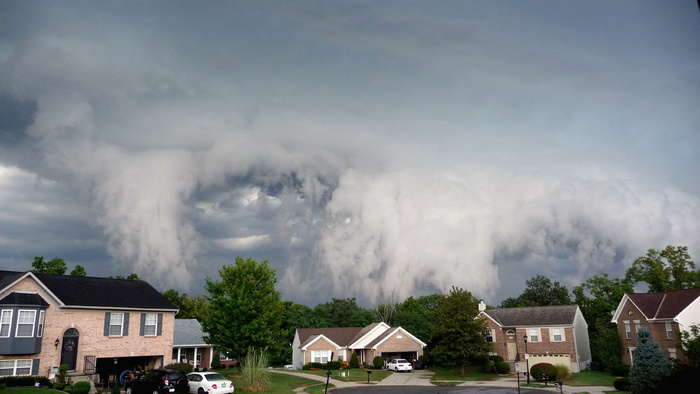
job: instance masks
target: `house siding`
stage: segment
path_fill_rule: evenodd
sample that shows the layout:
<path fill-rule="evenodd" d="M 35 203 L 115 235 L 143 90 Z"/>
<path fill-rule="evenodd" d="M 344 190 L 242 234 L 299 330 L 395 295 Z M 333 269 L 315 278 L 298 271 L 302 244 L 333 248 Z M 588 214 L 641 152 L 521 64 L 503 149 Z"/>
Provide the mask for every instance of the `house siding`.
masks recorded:
<path fill-rule="evenodd" d="M 15 285 L 0 294 L 0 298 L 13 291 L 21 291 L 38 292 L 50 305 L 46 311 L 42 344 L 42 352 L 28 357 L 8 355 L 0 355 L 0 359 L 25 359 L 30 358 L 39 360 L 38 374 L 48 376 L 52 366 L 59 366 L 61 357 L 61 348 L 65 331 L 70 328 L 75 328 L 79 333 L 78 346 L 76 364 L 76 370 L 82 370 L 84 366 L 84 356 L 93 354 L 99 358 L 108 357 L 155 356 L 167 361 L 171 353 L 174 331 L 174 312 L 163 312 L 162 336 L 146 337 L 139 335 L 138 314 L 143 310 L 110 310 L 110 312 L 118 312 L 131 313 L 131 322 L 128 335 L 120 337 L 110 337 L 104 336 L 104 330 L 105 310 L 77 309 L 62 309 L 57 306 L 57 301 L 30 277 L 26 277 Z M 59 339 L 60 343 L 58 347 L 54 346 L 55 339 Z"/>
<path fill-rule="evenodd" d="M 335 345 L 333 345 L 324 338 L 320 338 L 312 344 L 306 348 L 306 352 L 304 354 L 304 364 L 312 362 L 312 352 L 315 351 L 329 350 L 337 354 L 337 350 Z M 334 357 L 334 359 L 338 359 Z"/>
<path fill-rule="evenodd" d="M 421 345 L 413 340 L 403 331 L 399 331 L 383 342 L 377 347 L 377 355 L 383 355 L 389 353 L 416 352 L 416 358 L 417 358 L 423 355 L 423 349 Z M 367 360 L 371 362 L 373 360 Z"/>

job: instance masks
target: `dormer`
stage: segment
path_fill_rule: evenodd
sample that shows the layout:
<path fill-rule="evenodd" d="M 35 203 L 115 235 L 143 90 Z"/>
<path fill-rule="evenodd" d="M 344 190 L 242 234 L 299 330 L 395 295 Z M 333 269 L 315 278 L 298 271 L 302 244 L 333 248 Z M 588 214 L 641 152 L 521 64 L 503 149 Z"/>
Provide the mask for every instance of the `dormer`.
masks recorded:
<path fill-rule="evenodd" d="M 44 327 L 46 310 L 50 306 L 38 293 L 15 291 L 0 299 L 0 355 L 13 355 L 36 354 L 40 353 Z"/>

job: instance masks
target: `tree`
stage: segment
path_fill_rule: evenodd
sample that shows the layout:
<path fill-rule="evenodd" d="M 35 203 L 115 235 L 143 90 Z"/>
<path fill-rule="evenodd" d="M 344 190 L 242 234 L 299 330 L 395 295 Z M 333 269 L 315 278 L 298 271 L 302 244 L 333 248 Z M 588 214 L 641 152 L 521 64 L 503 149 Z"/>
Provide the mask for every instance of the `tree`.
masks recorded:
<path fill-rule="evenodd" d="M 85 276 L 87 275 L 85 269 L 80 265 L 76 265 L 76 266 L 70 273 L 71 276 Z"/>
<path fill-rule="evenodd" d="M 354 297 L 353 298 L 341 299 L 332 298 L 331 302 L 319 304 L 313 309 L 322 327 L 364 327 L 376 321 L 373 311 L 358 306 Z"/>
<path fill-rule="evenodd" d="M 141 280 L 141 278 L 136 273 L 132 273 L 127 276 L 126 277 L 122 275 L 112 276 L 107 277 L 111 279 L 116 279 L 135 280 Z"/>
<path fill-rule="evenodd" d="M 450 294 L 439 299 L 436 317 L 432 338 L 432 348 L 429 353 L 430 359 L 439 366 L 453 367 L 458 365 L 462 367 L 462 374 L 464 374 L 464 367 L 471 361 L 486 357 L 487 353 L 492 350 L 491 345 L 486 340 L 484 333 L 487 328 L 483 319 L 476 319 L 478 312 L 478 302 L 471 293 L 460 288 L 452 287 Z"/>
<path fill-rule="evenodd" d="M 395 290 L 392 290 L 390 296 L 386 297 L 382 296 L 378 297 L 376 305 L 372 304 L 373 309 L 375 314 L 376 320 L 383 322 L 391 326 L 393 317 L 396 311 L 397 303 L 395 297 Z"/>
<path fill-rule="evenodd" d="M 637 258 L 626 272 L 626 279 L 634 283 L 641 282 L 646 282 L 649 286 L 649 292 L 659 292 L 690 288 L 700 286 L 700 272 L 696 271 L 694 262 L 690 258 L 687 247 L 682 246 L 674 247 L 669 245 L 663 250 L 649 249 L 646 255 Z"/>
<path fill-rule="evenodd" d="M 62 275 L 66 272 L 67 268 L 66 264 L 63 259 L 55 258 L 47 262 L 44 260 L 43 256 L 36 256 L 32 265 L 32 272 L 42 274 Z"/>
<path fill-rule="evenodd" d="M 565 287 L 561 286 L 559 282 L 553 282 L 548 278 L 542 275 L 537 275 L 526 282 L 526 288 L 520 297 L 524 301 L 526 306 L 541 306 L 564 305 L 570 305 L 571 301 L 569 293 Z"/>
<path fill-rule="evenodd" d="M 437 294 L 422 296 L 417 299 L 410 297 L 406 299 L 403 303 L 399 304 L 394 315 L 393 322 L 394 326 L 399 326 L 405 329 L 421 340 L 426 343 L 430 343 L 432 338 L 432 325 L 436 318 L 438 301 L 443 295 Z"/>
<path fill-rule="evenodd" d="M 629 376 L 631 387 L 631 391 L 636 394 L 649 394 L 658 392 L 658 385 L 671 374 L 669 364 L 658 344 L 653 339 L 651 333 L 647 328 L 643 327 L 639 329 L 637 336 L 637 346 L 634 353 L 632 367 L 631 365 Z"/>
<path fill-rule="evenodd" d="M 700 367 L 700 325 L 691 325 L 688 331 L 683 331 L 680 333 L 681 339 L 681 343 L 678 345 L 688 359 L 691 366 Z"/>
<path fill-rule="evenodd" d="M 168 300 L 179 309 L 179 311 L 175 318 L 188 319 L 195 319 L 201 322 L 205 319 L 209 308 L 209 303 L 204 295 L 189 296 L 185 293 L 179 294 L 174 288 L 161 293 Z"/>
<path fill-rule="evenodd" d="M 266 260 L 259 263 L 252 259 L 243 260 L 241 257 L 237 257 L 233 266 L 225 265 L 219 272 L 221 281 L 215 281 L 210 278 L 206 278 L 205 287 L 208 293 L 207 299 L 210 305 L 209 311 L 202 323 L 203 330 L 207 333 L 205 340 L 214 347 L 225 354 L 241 358 L 250 348 L 261 349 L 267 348 L 270 352 L 277 353 L 284 333 L 282 326 L 284 308 L 280 298 L 280 294 L 275 288 L 277 271 L 271 268 Z"/>

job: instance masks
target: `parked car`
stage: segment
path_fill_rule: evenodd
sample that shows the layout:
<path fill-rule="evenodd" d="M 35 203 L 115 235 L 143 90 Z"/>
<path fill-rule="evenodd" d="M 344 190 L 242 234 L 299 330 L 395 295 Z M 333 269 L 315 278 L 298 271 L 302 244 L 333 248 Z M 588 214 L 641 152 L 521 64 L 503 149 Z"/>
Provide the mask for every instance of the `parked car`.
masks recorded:
<path fill-rule="evenodd" d="M 187 375 L 190 394 L 229 394 L 234 392 L 234 387 L 232 382 L 220 374 L 215 372 L 194 372 Z"/>
<path fill-rule="evenodd" d="M 410 372 L 414 369 L 413 368 L 410 362 L 404 359 L 398 359 L 390 361 L 386 366 L 386 369 L 392 371 L 398 372 L 402 371 L 406 371 Z"/>
<path fill-rule="evenodd" d="M 423 361 L 419 360 L 414 360 L 412 363 L 413 370 L 418 370 L 425 369 L 425 365 L 424 365 Z"/>
<path fill-rule="evenodd" d="M 124 385 L 126 394 L 187 394 L 189 391 L 188 379 L 182 371 L 174 369 L 153 369 L 139 373 L 132 379 L 126 380 Z"/>

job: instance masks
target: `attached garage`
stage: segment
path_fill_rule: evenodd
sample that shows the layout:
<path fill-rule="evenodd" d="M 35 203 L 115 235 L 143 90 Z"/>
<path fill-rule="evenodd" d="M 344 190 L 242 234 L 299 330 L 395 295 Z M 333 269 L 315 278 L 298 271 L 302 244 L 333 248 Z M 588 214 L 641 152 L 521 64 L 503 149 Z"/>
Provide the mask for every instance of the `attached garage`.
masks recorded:
<path fill-rule="evenodd" d="M 536 364 L 543 363 L 548 363 L 554 365 L 563 365 L 567 367 L 574 372 L 580 372 L 573 370 L 573 366 L 571 362 L 571 356 L 568 354 L 529 354 L 529 366 L 531 367 Z"/>

